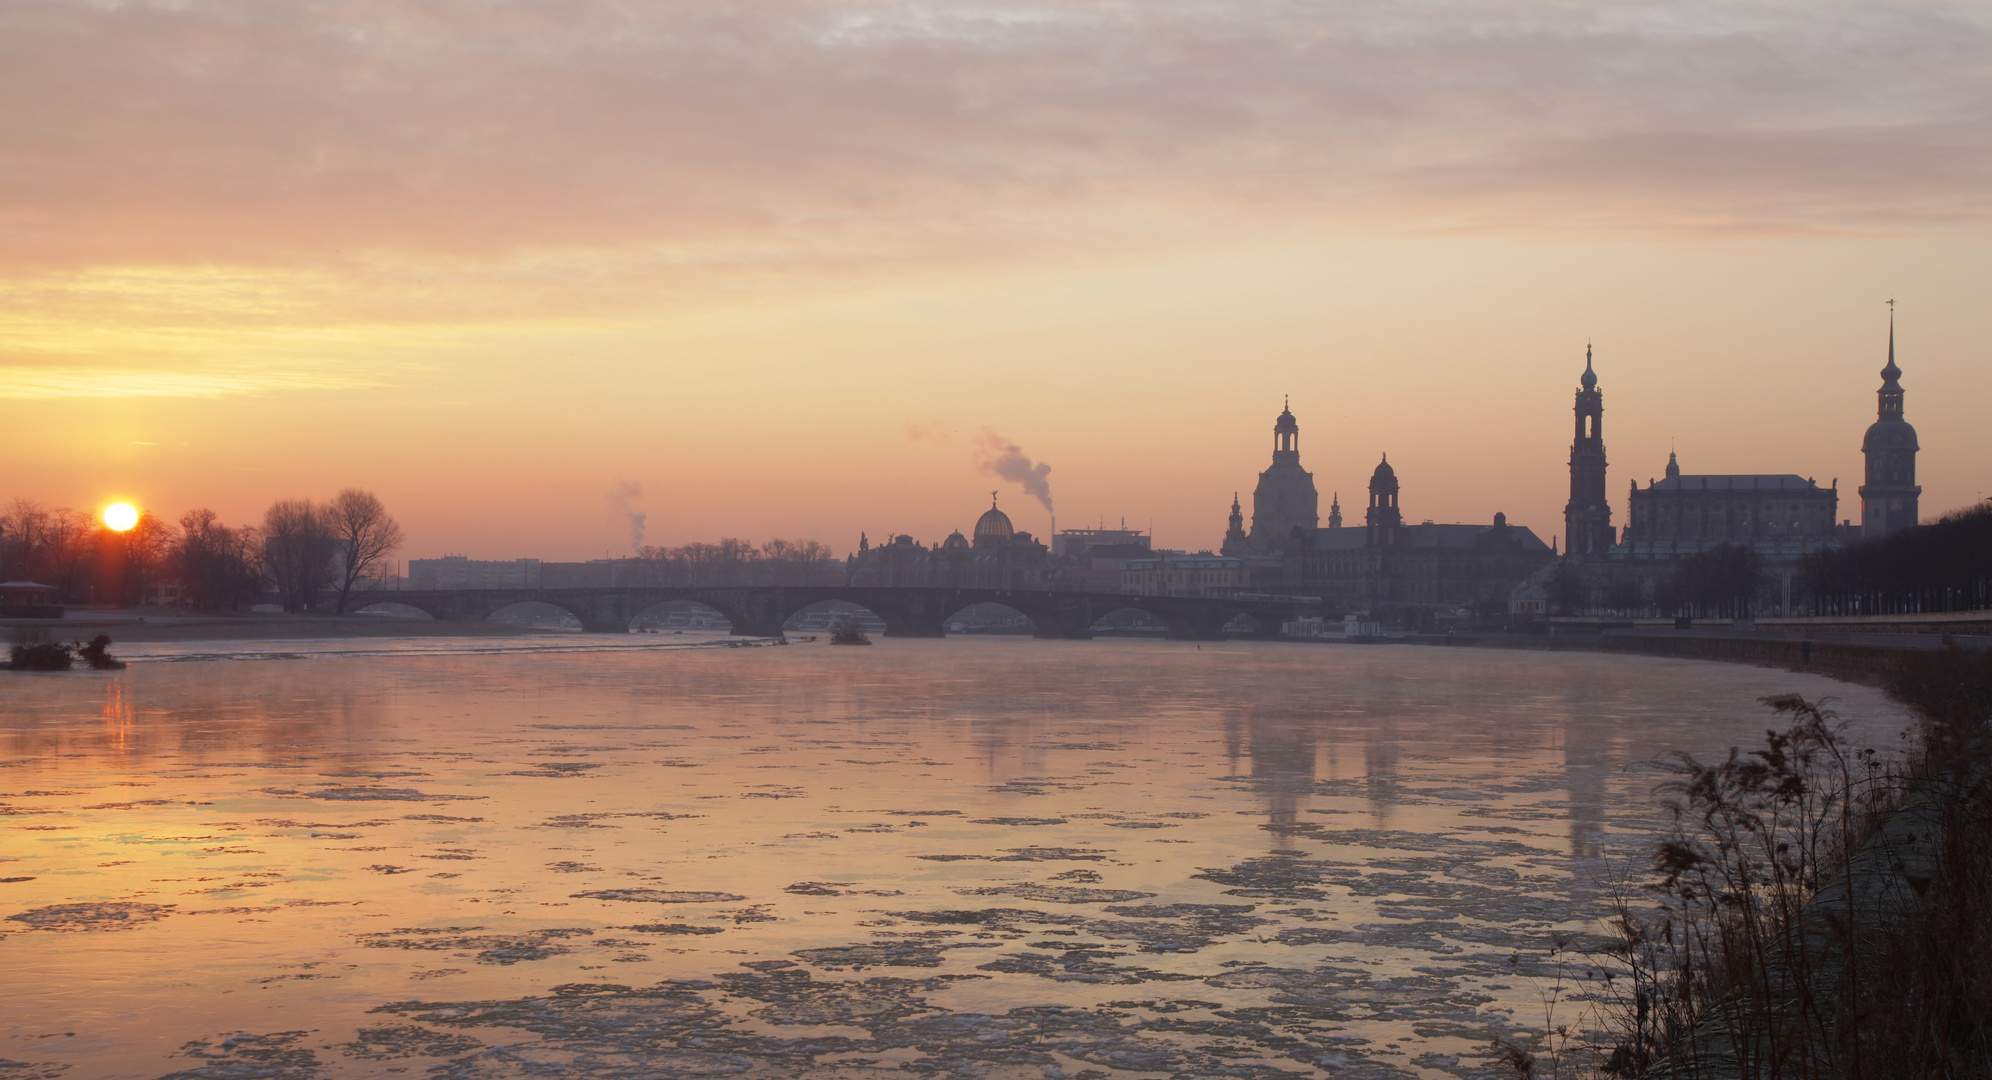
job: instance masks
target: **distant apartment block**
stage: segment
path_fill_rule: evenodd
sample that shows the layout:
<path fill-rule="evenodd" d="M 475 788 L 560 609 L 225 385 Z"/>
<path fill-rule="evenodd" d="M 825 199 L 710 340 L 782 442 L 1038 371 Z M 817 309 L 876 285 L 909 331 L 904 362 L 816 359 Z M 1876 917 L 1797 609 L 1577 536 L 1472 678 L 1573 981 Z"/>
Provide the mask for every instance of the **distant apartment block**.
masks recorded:
<path fill-rule="evenodd" d="M 1135 559 L 1122 562 L 1120 570 L 1120 591 L 1149 596 L 1225 597 L 1233 595 L 1252 583 L 1245 559 L 1204 553 L 1193 555 L 1176 553 L 1148 559 Z"/>
<path fill-rule="evenodd" d="M 523 558 L 509 561 L 491 560 L 474 560 L 464 556 L 445 556 L 441 558 L 410 560 L 407 564 L 407 588 L 412 590 L 536 588 L 541 584 L 541 559 Z"/>
<path fill-rule="evenodd" d="M 1125 528 L 1124 523 L 1122 528 L 1081 528 L 1055 531 L 1051 552 L 1055 556 L 1072 556 L 1080 558 L 1112 559 L 1139 558 L 1152 551 L 1151 537 L 1141 530 Z"/>

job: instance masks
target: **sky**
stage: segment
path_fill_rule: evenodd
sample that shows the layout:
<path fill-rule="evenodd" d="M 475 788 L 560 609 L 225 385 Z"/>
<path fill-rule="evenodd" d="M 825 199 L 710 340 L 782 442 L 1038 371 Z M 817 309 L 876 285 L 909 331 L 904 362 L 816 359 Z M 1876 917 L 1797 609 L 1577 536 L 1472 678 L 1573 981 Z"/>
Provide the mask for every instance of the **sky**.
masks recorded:
<path fill-rule="evenodd" d="M 1992 391 L 1992 7 L 1983 3 L 1585 0 L 640 3 L 629 0 L 13 1 L 0 11 L 0 497 L 93 509 L 121 497 L 171 517 L 200 505 L 248 524 L 272 501 L 363 486 L 384 498 L 409 535 L 400 557 L 590 558 L 720 537 L 821 539 L 838 551 L 900 531 L 929 543 L 971 525 L 995 491 L 1022 530 L 1126 521 L 1190 551 L 1218 544 L 1233 491 L 1249 497 L 1285 397 L 1300 421 L 1302 462 L 1357 521 L 1370 469 L 1388 452 L 1409 521 L 1488 521 L 1498 511 L 1548 537 L 1560 534 L 1575 381 L 1594 348 L 1617 514 L 1628 483 L 1660 476 L 1671 448 L 1692 472 L 1790 472 L 1840 484 L 1842 518 L 1858 518 L 1859 449 L 1887 348 L 1891 297 L 1927 517 L 1986 495 Z"/>

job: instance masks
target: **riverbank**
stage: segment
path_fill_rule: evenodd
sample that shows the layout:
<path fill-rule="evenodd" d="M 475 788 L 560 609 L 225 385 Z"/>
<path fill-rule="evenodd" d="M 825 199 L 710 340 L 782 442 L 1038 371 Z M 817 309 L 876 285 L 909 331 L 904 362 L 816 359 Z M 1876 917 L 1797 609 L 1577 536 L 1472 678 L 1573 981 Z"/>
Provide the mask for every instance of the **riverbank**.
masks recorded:
<path fill-rule="evenodd" d="M 1810 637 L 1786 631 L 1714 630 L 1671 631 L 1609 630 L 1596 634 L 1517 635 L 1513 634 L 1459 635 L 1407 635 L 1404 642 L 1417 645 L 1564 652 L 1598 652 L 1700 660 L 1777 668 L 1871 686 L 1888 686 L 1921 658 L 1952 647 L 1968 652 L 1992 651 L 1992 638 L 1930 634 L 1822 634 Z"/>
<path fill-rule="evenodd" d="M 1664 903 L 1640 913 L 1621 899 L 1614 916 L 1619 938 L 1605 952 L 1623 965 L 1633 991 L 1612 997 L 1600 1016 L 1613 1031 L 1598 1049 L 1602 1075 L 1743 1080 L 1787 1075 L 1883 1080 L 1984 1076 L 1992 1050 L 1992 941 L 1992 761 L 1992 650 L 1845 645 L 1807 654 L 1807 672 L 1881 687 L 1922 721 L 1902 760 L 1889 762 L 1845 737 L 1830 707 L 1792 694 L 1765 700 L 1791 727 L 1767 733 L 1762 749 L 1701 762 L 1683 752 L 1667 765 L 1676 819 L 1656 848 L 1652 888 Z M 1767 654 L 1713 645 L 1661 653 L 1727 661 Z M 1527 1074 L 1528 1052 L 1508 1046 L 1510 1064 Z"/>

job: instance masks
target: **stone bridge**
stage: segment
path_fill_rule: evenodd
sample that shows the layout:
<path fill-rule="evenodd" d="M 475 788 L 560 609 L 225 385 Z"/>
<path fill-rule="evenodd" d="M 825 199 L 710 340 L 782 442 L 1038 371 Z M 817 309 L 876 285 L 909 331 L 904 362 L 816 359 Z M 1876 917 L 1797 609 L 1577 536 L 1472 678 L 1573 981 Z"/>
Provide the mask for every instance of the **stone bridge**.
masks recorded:
<path fill-rule="evenodd" d="M 1308 598 L 1231 599 L 1192 597 L 1159 597 L 1061 591 L 823 586 L 801 587 L 751 587 L 480 589 L 381 592 L 355 597 L 354 610 L 385 604 L 405 605 L 444 621 L 482 621 L 506 606 L 529 602 L 551 605 L 576 617 L 585 632 L 627 633 L 635 617 L 666 602 L 688 601 L 713 609 L 730 621 L 734 635 L 776 637 L 790 616 L 825 601 L 841 601 L 864 607 L 885 623 L 887 637 L 941 637 L 947 620 L 968 606 L 990 602 L 1012 608 L 1031 620 L 1038 638 L 1087 639 L 1097 620 L 1114 611 L 1134 608 L 1165 624 L 1171 639 L 1216 640 L 1235 616 L 1249 615 L 1254 625 L 1248 636 L 1264 639 L 1277 638 L 1282 621 L 1319 610 L 1319 602 Z"/>

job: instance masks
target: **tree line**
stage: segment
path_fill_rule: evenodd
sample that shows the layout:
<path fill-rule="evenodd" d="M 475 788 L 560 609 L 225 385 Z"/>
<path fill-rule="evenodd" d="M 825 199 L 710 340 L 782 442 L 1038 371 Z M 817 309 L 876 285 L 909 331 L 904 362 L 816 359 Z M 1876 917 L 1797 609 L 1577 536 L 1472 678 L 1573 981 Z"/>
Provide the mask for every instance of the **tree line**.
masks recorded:
<path fill-rule="evenodd" d="M 0 515 L 0 577 L 54 586 L 58 602 L 137 605 L 156 582 L 178 581 L 181 604 L 200 611 L 236 610 L 273 599 L 289 611 L 305 611 L 327 592 L 337 592 L 336 610 L 343 613 L 355 593 L 371 588 L 404 535 L 379 498 L 366 490 L 348 487 L 328 500 L 284 499 L 270 505 L 259 525 L 229 526 L 212 509 L 189 510 L 174 524 L 144 510 L 133 529 L 117 533 L 89 514 L 19 498 Z"/>
<path fill-rule="evenodd" d="M 1933 523 L 1875 539 L 1817 551 L 1800 560 L 1792 597 L 1794 612 L 1826 616 L 1883 615 L 1992 610 L 1992 500 L 1948 513 Z M 1577 564 L 1560 564 L 1546 580 L 1551 610 L 1559 615 L 1586 611 L 1627 615 L 1651 612 L 1702 617 L 1745 617 L 1764 608 L 1775 581 L 1766 577 L 1761 560 L 1747 545 L 1721 544 L 1676 562 L 1668 576 L 1654 583 L 1650 596 L 1634 578 L 1590 578 Z"/>
<path fill-rule="evenodd" d="M 1947 514 L 1933 524 L 1809 556 L 1801 568 L 1805 590 L 1820 615 L 1894 614 L 1992 609 L 1992 500 Z"/>
<path fill-rule="evenodd" d="M 692 543 L 677 547 L 644 546 L 632 563 L 643 585 L 664 587 L 841 585 L 846 580 L 843 565 L 828 545 L 816 540 L 771 539 L 760 545 L 736 538 L 723 538 L 713 543 Z"/>

